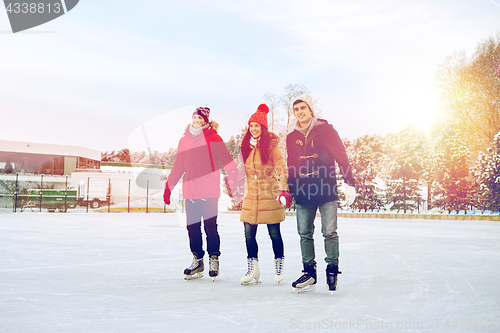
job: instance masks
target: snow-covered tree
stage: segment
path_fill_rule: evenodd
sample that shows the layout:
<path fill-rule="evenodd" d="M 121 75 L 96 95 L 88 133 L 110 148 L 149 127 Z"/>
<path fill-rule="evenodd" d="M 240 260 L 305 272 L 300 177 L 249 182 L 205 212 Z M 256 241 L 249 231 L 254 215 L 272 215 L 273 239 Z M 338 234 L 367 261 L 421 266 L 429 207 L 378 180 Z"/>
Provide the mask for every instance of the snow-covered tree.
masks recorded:
<path fill-rule="evenodd" d="M 264 95 L 264 100 L 265 104 L 269 107 L 268 122 L 269 127 L 268 129 L 269 131 L 274 133 L 276 129 L 275 128 L 276 125 L 279 120 L 278 114 L 279 112 L 278 107 L 280 103 L 280 96 L 277 95 L 273 93 L 268 93 Z"/>
<path fill-rule="evenodd" d="M 467 209 L 471 202 L 473 191 L 473 181 L 471 177 L 470 166 L 470 152 L 468 148 L 467 142 L 459 129 L 453 123 L 449 123 L 442 131 L 437 139 L 433 148 L 433 170 L 434 180 L 432 192 L 435 199 L 434 204 L 442 208 L 459 210 L 460 209 Z"/>
<path fill-rule="evenodd" d="M 101 161 L 104 162 L 112 162 L 114 159 L 116 154 L 114 150 L 110 152 L 106 151 L 107 152 L 101 152 Z"/>
<path fill-rule="evenodd" d="M 487 152 L 482 152 L 479 154 L 477 163 L 474 169 L 474 173 L 478 187 L 477 191 L 478 197 L 478 206 L 483 209 L 496 210 L 500 210 L 500 132 L 495 135 L 492 148 L 488 148 Z"/>
<path fill-rule="evenodd" d="M 165 165 L 171 166 L 174 164 L 177 153 L 177 148 L 175 148 L 171 147 L 167 152 L 163 152 L 162 157 L 162 164 Z"/>
<path fill-rule="evenodd" d="M 446 103 L 446 110 L 449 116 L 457 125 L 462 132 L 469 140 L 469 145 L 472 155 L 476 156 L 479 151 L 485 151 L 495 135 L 500 129 L 500 34 L 480 42 L 475 51 L 469 58 L 464 52 L 459 52 L 448 58 L 438 71 L 437 76 L 438 85 Z"/>
<path fill-rule="evenodd" d="M 296 98 L 305 93 L 309 93 L 308 89 L 304 86 L 299 84 L 287 84 L 284 88 L 283 94 L 268 93 L 264 95 L 264 101 L 269 108 L 268 121 L 269 126 L 268 130 L 276 134 L 280 139 L 280 149 L 281 149 L 285 159 L 287 158 L 286 143 L 286 138 L 287 134 L 293 131 L 295 125 L 293 109 L 293 102 Z M 315 100 L 313 106 L 316 116 L 320 116 L 321 112 Z M 284 114 L 285 118 L 282 120 L 281 114 Z"/>
<path fill-rule="evenodd" d="M 343 139 L 346 150 L 356 181 L 356 188 L 357 196 L 352 208 L 359 209 L 372 209 L 379 208 L 382 204 L 381 190 L 377 187 L 376 180 L 380 172 L 380 162 L 383 156 L 383 141 L 381 137 L 376 135 L 365 135 L 354 140 L 352 143 L 347 139 Z"/>
<path fill-rule="evenodd" d="M 424 136 L 421 131 L 410 125 L 397 133 L 388 134 L 385 138 L 384 143 L 384 151 L 386 152 L 383 163 L 383 177 L 386 183 L 385 198 L 385 204 L 391 204 L 394 209 L 416 209 L 422 200 L 422 197 L 420 192 L 421 178 L 423 174 L 426 152 L 426 142 Z"/>
<path fill-rule="evenodd" d="M 239 156 L 241 149 L 241 144 L 244 137 L 246 133 L 248 127 L 246 125 L 236 136 L 232 135 L 226 145 L 230 154 L 232 155 L 233 159 L 235 159 Z"/>
<path fill-rule="evenodd" d="M 308 89 L 306 87 L 299 84 L 287 84 L 284 89 L 284 93 L 280 96 L 279 100 L 282 107 L 285 112 L 286 116 L 286 132 L 289 132 L 293 126 L 293 119 L 294 115 L 293 108 L 293 101 L 302 94 L 309 93 Z"/>

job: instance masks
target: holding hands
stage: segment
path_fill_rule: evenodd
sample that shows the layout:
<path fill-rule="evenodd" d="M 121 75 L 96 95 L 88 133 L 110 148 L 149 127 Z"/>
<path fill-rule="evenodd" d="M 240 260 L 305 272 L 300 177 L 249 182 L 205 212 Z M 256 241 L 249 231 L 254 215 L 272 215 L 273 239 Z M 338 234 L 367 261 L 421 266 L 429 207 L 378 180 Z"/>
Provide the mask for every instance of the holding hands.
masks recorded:
<path fill-rule="evenodd" d="M 277 199 L 280 205 L 283 204 L 288 208 L 289 208 L 292 202 L 292 195 L 287 191 L 281 191 L 280 189 L 279 194 L 279 195 Z"/>

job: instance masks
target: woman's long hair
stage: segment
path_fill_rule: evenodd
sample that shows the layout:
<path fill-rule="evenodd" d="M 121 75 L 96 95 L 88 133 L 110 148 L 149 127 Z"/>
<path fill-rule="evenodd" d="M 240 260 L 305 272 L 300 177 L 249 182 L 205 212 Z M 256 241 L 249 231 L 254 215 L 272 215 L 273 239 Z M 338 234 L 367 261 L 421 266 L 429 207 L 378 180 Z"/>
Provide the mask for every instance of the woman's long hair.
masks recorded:
<path fill-rule="evenodd" d="M 260 141 L 260 150 L 261 154 L 262 164 L 267 164 L 268 161 L 270 161 L 270 146 L 271 136 L 268 131 L 267 128 L 261 125 L 261 133 L 259 143 Z M 249 127 L 242 141 L 241 148 L 242 156 L 245 163 L 250 154 L 251 149 L 250 148 L 250 143 L 251 135 Z"/>

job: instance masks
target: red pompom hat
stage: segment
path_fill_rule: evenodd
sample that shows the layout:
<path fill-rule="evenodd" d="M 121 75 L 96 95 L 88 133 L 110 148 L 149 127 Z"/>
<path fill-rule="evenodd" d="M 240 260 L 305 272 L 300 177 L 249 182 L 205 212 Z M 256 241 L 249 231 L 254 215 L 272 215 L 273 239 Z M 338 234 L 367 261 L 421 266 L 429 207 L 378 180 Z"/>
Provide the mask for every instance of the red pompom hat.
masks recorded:
<path fill-rule="evenodd" d="M 269 109 L 267 105 L 265 104 L 260 104 L 257 109 L 257 110 L 250 118 L 248 122 L 249 125 L 252 122 L 256 122 L 268 129 L 267 116 Z"/>

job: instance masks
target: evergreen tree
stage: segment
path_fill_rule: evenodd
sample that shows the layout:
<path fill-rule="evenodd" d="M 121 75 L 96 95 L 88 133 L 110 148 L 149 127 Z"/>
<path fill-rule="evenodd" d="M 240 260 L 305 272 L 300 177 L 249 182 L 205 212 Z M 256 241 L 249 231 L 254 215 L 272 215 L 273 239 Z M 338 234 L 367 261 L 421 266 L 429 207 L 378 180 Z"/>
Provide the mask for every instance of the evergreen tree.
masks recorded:
<path fill-rule="evenodd" d="M 479 154 L 478 161 L 474 169 L 474 174 L 477 182 L 478 204 L 482 209 L 495 210 L 500 210 L 500 132 L 494 136 L 493 147 L 488 149 L 486 153 L 482 152 Z"/>
<path fill-rule="evenodd" d="M 469 168 L 470 154 L 467 143 L 459 129 L 451 122 L 443 129 L 434 146 L 433 153 L 434 182 L 433 195 L 436 198 L 434 204 L 444 209 L 465 210 L 471 203 L 471 199 L 473 192 L 471 173 Z"/>
<path fill-rule="evenodd" d="M 383 154 L 383 148 L 382 137 L 375 135 L 366 135 L 355 139 L 352 143 L 345 139 L 343 140 L 353 172 L 356 182 L 356 187 L 357 197 L 352 207 L 356 209 L 378 209 L 382 204 L 382 200 L 380 190 L 377 185 L 376 181 L 380 171 L 380 164 Z"/>
<path fill-rule="evenodd" d="M 403 209 L 405 210 L 418 208 L 419 204 L 422 200 L 420 189 L 421 178 L 423 174 L 423 164 L 425 160 L 425 152 L 426 146 L 424 137 L 421 131 L 410 125 L 397 133 L 387 135 L 384 141 L 384 150 L 386 153 L 383 159 L 384 170 L 383 177 L 386 182 L 385 203 L 392 204 L 393 209 Z"/>

